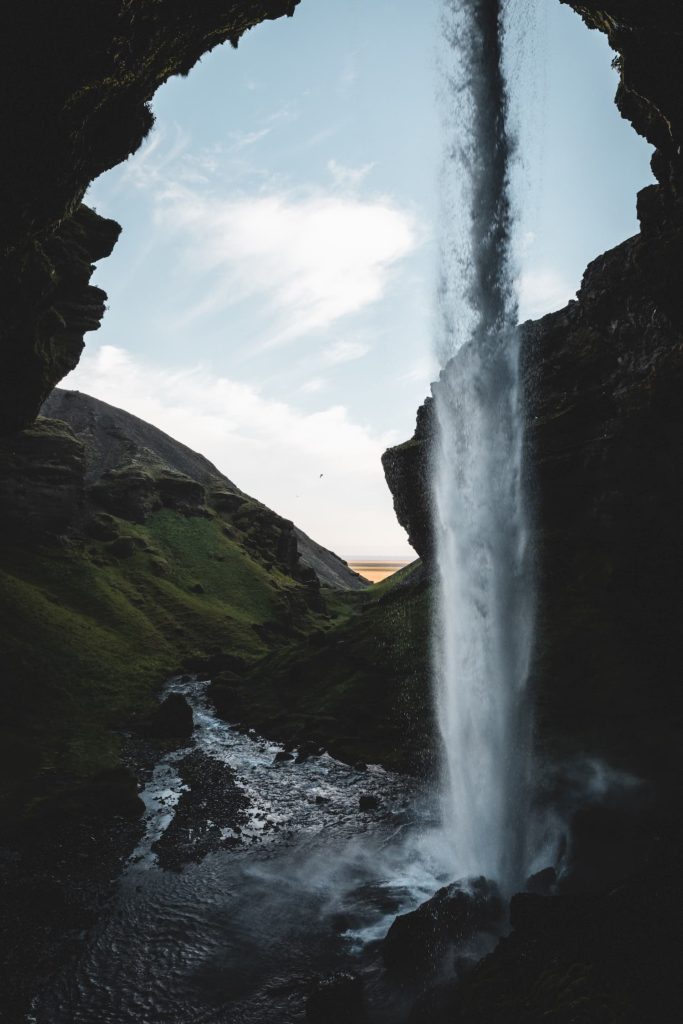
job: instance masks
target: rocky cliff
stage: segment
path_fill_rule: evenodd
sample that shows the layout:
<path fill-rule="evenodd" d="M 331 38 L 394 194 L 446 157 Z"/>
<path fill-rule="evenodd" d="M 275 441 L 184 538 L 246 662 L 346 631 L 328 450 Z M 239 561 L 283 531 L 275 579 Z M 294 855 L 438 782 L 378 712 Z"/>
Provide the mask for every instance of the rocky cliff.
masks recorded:
<path fill-rule="evenodd" d="M 4 379 L 12 382 L 0 406 L 0 434 L 28 426 L 53 387 L 78 363 L 85 332 L 98 329 L 107 295 L 89 284 L 94 262 L 110 254 L 121 228 L 82 204 L 88 185 L 100 174 L 124 160 L 138 148 L 154 122 L 149 103 L 158 87 L 173 75 L 186 74 L 203 54 L 226 40 L 236 46 L 243 33 L 261 21 L 292 14 L 299 0 L 97 0 L 69 0 L 64 5 L 45 0 L 27 0 L 5 6 L 0 54 L 0 133 L 4 142 L 0 174 L 0 370 Z"/>

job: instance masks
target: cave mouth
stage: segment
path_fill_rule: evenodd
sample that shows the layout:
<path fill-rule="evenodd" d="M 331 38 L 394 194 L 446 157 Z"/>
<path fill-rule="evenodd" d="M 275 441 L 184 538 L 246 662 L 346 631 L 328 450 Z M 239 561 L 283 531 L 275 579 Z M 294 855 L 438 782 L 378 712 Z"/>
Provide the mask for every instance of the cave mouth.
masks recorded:
<path fill-rule="evenodd" d="M 318 158 L 318 169 L 332 189 L 308 182 L 263 187 L 263 173 L 245 157 L 275 135 L 273 124 L 249 123 L 248 130 L 231 137 L 229 155 L 206 146 L 199 155 L 188 150 L 182 133 L 160 131 L 114 178 L 100 183 L 103 211 L 114 212 L 111 199 L 131 193 L 141 210 L 140 219 L 129 217 L 131 250 L 120 246 L 121 263 L 100 342 L 85 357 L 70 384 L 87 388 L 90 379 L 111 399 L 115 386 L 123 404 L 142 403 L 133 407 L 220 461 L 213 446 L 228 420 L 235 466 L 224 463 L 233 476 L 257 493 L 278 480 L 286 460 L 277 455 L 274 471 L 264 472 L 264 458 L 278 439 L 289 453 L 285 476 L 292 476 L 292 450 L 306 467 L 290 493 L 329 526 L 328 508 L 348 510 L 348 497 L 363 494 L 363 515 L 358 520 L 345 510 L 342 526 L 354 525 L 350 540 L 330 546 L 357 545 L 372 517 L 368 466 L 372 464 L 382 487 L 378 455 L 391 437 L 386 426 L 395 410 L 414 407 L 432 373 L 430 365 L 408 363 L 396 371 L 384 413 L 377 399 L 377 379 L 384 383 L 393 350 L 383 346 L 383 334 L 372 318 L 360 331 L 357 307 L 348 308 L 349 295 L 383 319 L 377 291 L 392 305 L 404 297 L 412 308 L 424 293 L 405 270 L 413 258 L 429 250 L 413 204 L 398 201 L 394 193 L 372 184 L 379 161 L 328 155 Z M 37 1020 L 99 1019 L 109 1012 L 112 991 L 116 991 L 121 1020 L 167 1015 L 181 1004 L 215 1019 L 239 1006 L 263 1023 L 300 1016 L 306 997 L 310 1006 L 326 1006 L 326 990 L 336 1000 L 342 991 L 357 1010 L 359 962 L 379 1018 L 403 1013 L 420 993 L 422 984 L 387 982 L 383 967 L 393 963 L 394 978 L 414 969 L 399 938 L 391 953 L 379 953 L 375 943 L 398 913 L 428 900 L 427 932 L 443 907 L 476 905 L 483 913 L 485 941 L 468 945 L 461 969 L 465 979 L 472 961 L 487 952 L 507 923 L 498 893 L 477 881 L 453 890 L 439 841 L 444 836 L 430 783 L 425 791 L 394 772 L 349 757 L 358 725 L 366 726 L 372 708 L 356 701 L 347 734 L 334 739 L 347 745 L 344 761 L 326 755 L 317 740 L 270 743 L 253 730 L 234 732 L 215 714 L 218 698 L 228 702 L 239 690 L 238 665 L 219 652 L 212 655 L 221 683 L 198 678 L 197 664 L 168 682 L 163 701 L 184 698 L 196 731 L 194 747 L 165 752 L 150 772 L 143 793 L 153 829 L 168 826 L 169 809 L 176 809 L 172 830 L 137 848 L 115 897 L 111 916 L 103 914 L 75 968 L 44 988 L 34 1008 Z M 330 622 L 324 623 L 317 643 L 305 641 L 314 669 L 303 681 L 313 691 L 331 680 L 318 667 L 336 670 L 376 615 L 383 616 L 391 636 L 410 635 L 413 610 L 384 599 L 388 590 L 363 593 L 364 607 L 329 653 Z M 99 559 L 99 543 L 116 544 L 115 558 L 130 565 L 161 550 L 149 545 L 140 522 L 123 538 L 110 535 L 112 516 L 100 516 L 88 543 Z M 606 784 L 601 766 L 589 761 L 584 777 L 544 780 L 549 800 L 560 787 L 568 803 Z M 216 189 L 216 166 L 226 159 L 240 173 L 261 183 L 252 195 L 239 190 L 220 197 Z M 188 636 L 189 609 L 211 597 L 211 581 L 197 579 L 194 564 L 186 580 L 179 633 Z M 168 502 L 154 528 L 169 528 L 164 540 L 169 551 L 177 540 L 172 501 L 191 502 L 192 494 L 176 492 L 178 477 L 162 480 Z M 322 401 L 332 390 L 333 374 L 350 410 L 352 394 L 361 411 L 373 407 L 378 417 L 372 428 Z M 297 836 L 283 843 L 280 857 L 258 839 L 286 834 L 281 812 L 291 800 L 297 806 L 290 819 Z M 279 666 L 290 698 L 301 678 L 298 650 L 288 650 Z M 114 771 L 87 793 L 91 801 L 120 799 L 121 776 Z M 192 792 L 222 797 L 210 820 L 196 821 L 190 805 Z M 269 617 L 248 637 L 256 650 L 288 621 L 286 608 L 279 621 Z M 394 747 L 404 746 L 417 715 L 401 689 L 402 715 Z M 331 266 L 319 258 L 320 224 L 341 239 Z M 424 569 L 411 566 L 393 595 L 425 590 Z M 359 278 L 355 242 L 367 223 L 377 229 Z M 227 334 L 238 339 L 235 370 L 215 369 Z M 309 153 L 326 140 L 308 129 L 303 158 L 287 132 L 289 158 L 309 163 Z M 65 544 L 57 555 L 49 586 L 58 592 L 72 553 Z M 169 352 L 169 363 L 157 359 L 154 349 L 131 349 L 122 340 L 143 335 Z M 602 833 L 592 820 L 584 821 L 581 841 L 601 856 Z M 187 366 L 186 351 L 198 352 L 200 333 L 214 345 L 202 365 Z M 533 901 L 519 902 L 516 927 L 534 929 Z M 334 79 L 337 90 L 353 89 L 361 73 L 351 65 Z M 148 305 L 157 288 L 145 274 L 156 266 L 164 279 L 164 301 Z M 234 538 L 229 525 L 211 559 L 221 565 Z M 221 858 L 214 844 L 238 843 L 241 835 L 247 845 L 232 858 Z M 60 897 L 54 897 L 51 876 L 39 894 L 58 917 Z M 263 519 L 256 504 L 247 500 L 243 533 Z M 542 302 L 561 301 L 551 276 L 541 281 Z M 557 880 L 536 878 L 527 896 L 546 896 Z M 423 321 L 400 316 L 405 337 L 425 331 Z M 320 366 L 311 357 L 315 333 L 334 323 L 319 348 Z M 205 515 L 188 516 L 194 542 L 206 527 Z M 269 547 L 267 573 L 291 551 Z M 150 849 L 159 842 L 153 856 L 166 860 L 167 872 L 150 871 Z M 223 487 L 220 500 L 235 506 L 245 497 Z M 199 292 L 189 296 L 187 282 L 196 274 L 207 282 Z M 111 948 L 127 950 L 129 971 L 111 956 Z M 290 257 L 294 240 L 294 274 L 282 264 L 283 243 Z M 349 452 L 354 452 L 353 471 L 361 470 L 358 487 L 350 485 Z M 145 601 L 140 591 L 127 589 L 138 614 Z M 154 572 L 161 579 L 168 571 L 168 562 L 156 557 Z M 381 373 L 367 371 L 359 383 L 357 366 L 370 367 L 377 358 Z M 72 441 L 56 427 L 53 442 L 68 448 Z M 621 774 L 616 781 L 630 801 L 630 778 Z M 620 895 L 616 916 L 629 909 L 628 890 Z M 292 110 L 282 106 L 278 120 L 291 128 Z M 579 913 L 580 942 L 594 932 L 581 917 Z M 121 567 L 95 560 L 114 580 Z M 262 780 L 262 798 L 244 806 L 254 795 L 255 779 Z M 296 312 L 295 322 L 278 316 L 283 304 Z M 330 459 L 338 458 L 346 476 L 330 472 Z M 240 464 L 234 442 L 246 439 L 248 443 Z M 308 830 L 317 828 L 318 841 L 307 847 Z M 18 614 L 25 605 L 25 589 L 12 610 Z M 49 618 L 52 635 L 59 633 L 60 618 Z M 257 80 L 244 83 L 245 92 L 259 92 Z M 575 949 L 571 943 L 561 951 L 574 963 Z M 89 660 L 87 672 L 95 673 L 102 658 Z M 592 272 L 598 282 L 605 264 L 599 260 Z M 260 286 L 255 271 L 265 270 L 267 287 Z M 92 308 L 78 326 L 93 326 Z M 409 927 L 423 928 L 425 917 L 412 918 Z M 202 433 L 182 432 L 200 420 Z M 258 305 L 256 323 L 248 313 L 249 303 Z M 123 592 L 114 583 L 112 609 Z M 185 863 L 182 853 L 195 843 L 196 849 Z M 195 241 L 191 249 L 181 241 L 189 232 Z M 87 233 L 89 225 L 76 219 L 73 226 Z M 402 453 L 415 453 L 416 444 L 408 441 Z M 367 557 L 382 555 L 374 541 Z M 598 911 L 613 923 L 608 904 Z M 288 508 L 268 496 L 268 502 L 288 513 Z M 398 553 L 392 540 L 383 557 Z M 325 990 L 327 972 L 333 973 L 331 989 Z M 262 297 L 272 291 L 280 306 Z M 157 717 L 143 729 L 159 729 Z M 137 801 L 136 793 L 125 791 L 130 804 Z M 328 712 L 329 690 L 320 698 Z M 314 612 L 317 594 L 307 593 Z M 154 198 L 144 211 L 148 189 Z M 224 320 L 226 303 L 234 319 Z M 160 928 L 159 911 L 169 916 Z M 324 980 L 311 987 L 313 974 Z M 116 269 L 116 256 L 105 267 Z M 312 295 L 311 279 L 320 287 Z M 427 942 L 426 960 L 434 952 Z M 391 135 L 399 137 L 394 120 Z"/>

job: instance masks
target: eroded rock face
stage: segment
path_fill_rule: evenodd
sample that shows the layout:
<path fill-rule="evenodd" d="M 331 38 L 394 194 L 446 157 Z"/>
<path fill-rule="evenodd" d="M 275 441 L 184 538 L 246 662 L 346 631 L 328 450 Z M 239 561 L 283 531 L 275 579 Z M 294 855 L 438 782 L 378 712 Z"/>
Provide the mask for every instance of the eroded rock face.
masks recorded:
<path fill-rule="evenodd" d="M 149 103 L 158 87 L 173 75 L 186 74 L 203 54 L 228 39 L 235 46 L 244 32 L 261 21 L 293 14 L 298 0 L 163 0 L 97 0 L 70 0 L 67 5 L 44 0 L 25 0 L 5 6 L 0 51 L 0 132 L 3 142 L 0 190 L 0 377 L 11 382 L 0 406 L 0 433 L 10 433 L 30 424 L 53 387 L 78 363 L 85 332 L 97 329 L 104 311 L 105 293 L 89 284 L 94 262 L 110 254 L 121 228 L 81 204 L 87 187 L 98 176 L 135 152 L 154 123 Z"/>
<path fill-rule="evenodd" d="M 542 739 L 601 754 L 636 772 L 667 777 L 667 762 L 680 741 L 674 721 L 682 708 L 677 678 L 683 650 L 677 610 L 683 550 L 680 522 L 683 511 L 683 484 L 679 469 L 683 452 L 683 303 L 678 280 L 683 259 L 683 233 L 665 222 L 657 233 L 640 235 L 595 261 L 587 271 L 576 303 L 526 328 L 522 357 L 528 416 L 528 459 L 536 519 L 538 590 L 538 642 L 535 675 Z"/>
<path fill-rule="evenodd" d="M 84 504 L 84 471 L 85 455 L 83 446 L 66 424 L 55 420 L 41 419 L 29 429 L 13 437 L 0 440 L 0 529 L 5 535 L 5 540 L 28 535 L 41 534 L 46 539 L 52 539 L 64 533 L 72 522 L 77 521 Z"/>
<path fill-rule="evenodd" d="M 398 520 L 408 534 L 409 542 L 427 565 L 431 564 L 433 552 L 433 537 L 431 521 L 430 471 L 431 465 L 431 442 L 434 431 L 434 402 L 430 396 L 418 410 L 415 434 L 409 441 L 389 449 L 381 456 L 386 479 L 393 496 L 394 508 Z"/>
<path fill-rule="evenodd" d="M 496 884 L 482 877 L 456 882 L 439 890 L 432 898 L 410 913 L 399 915 L 395 920 L 382 944 L 382 955 L 387 969 L 396 976 L 413 977 L 430 974 L 439 970 L 446 953 L 461 954 L 466 951 L 467 943 L 481 933 L 495 935 L 504 923 L 506 908 Z"/>
<path fill-rule="evenodd" d="M 618 54 L 616 62 L 622 76 L 615 101 L 621 113 L 657 150 L 652 166 L 660 185 L 660 197 L 670 209 L 680 199 L 683 182 L 683 164 L 681 153 L 683 138 L 683 78 L 680 73 L 680 58 L 683 41 L 683 14 L 677 0 L 585 0 L 560 0 L 578 12 L 589 27 L 603 31 Z"/>

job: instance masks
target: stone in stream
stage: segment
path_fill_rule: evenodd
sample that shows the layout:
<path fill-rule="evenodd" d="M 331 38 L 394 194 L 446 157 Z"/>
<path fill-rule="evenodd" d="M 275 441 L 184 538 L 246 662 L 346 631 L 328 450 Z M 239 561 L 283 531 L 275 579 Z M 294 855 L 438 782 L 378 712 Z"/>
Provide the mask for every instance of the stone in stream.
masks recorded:
<path fill-rule="evenodd" d="M 497 885 L 483 877 L 457 882 L 443 888 L 413 912 L 401 915 L 396 918 L 382 944 L 382 954 L 387 970 L 396 975 L 419 975 L 430 974 L 438 969 L 444 957 L 449 951 L 464 952 L 466 944 L 477 935 L 484 933 L 495 935 L 504 921 L 506 908 Z"/>
<path fill-rule="evenodd" d="M 275 756 L 273 762 L 274 764 L 290 762 L 294 761 L 294 755 L 289 752 L 283 750 L 278 752 Z"/>
<path fill-rule="evenodd" d="M 170 693 L 148 719 L 144 728 L 146 734 L 155 738 L 163 738 L 184 739 L 192 737 L 193 727 L 193 714 L 192 709 L 184 696 L 178 693 Z"/>
<path fill-rule="evenodd" d="M 377 810 L 380 806 L 380 801 L 374 794 L 361 794 L 359 801 L 359 810 L 364 811 Z"/>
<path fill-rule="evenodd" d="M 324 748 L 314 741 L 305 741 L 299 746 L 296 761 L 297 764 L 303 763 L 312 757 L 320 756 L 324 752 Z"/>

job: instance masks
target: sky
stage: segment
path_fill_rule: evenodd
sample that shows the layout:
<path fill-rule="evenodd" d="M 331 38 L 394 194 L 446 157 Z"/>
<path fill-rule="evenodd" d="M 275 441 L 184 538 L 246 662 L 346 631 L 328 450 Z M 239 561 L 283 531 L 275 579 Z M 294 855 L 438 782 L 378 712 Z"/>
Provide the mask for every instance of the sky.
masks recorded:
<path fill-rule="evenodd" d="M 86 201 L 125 228 L 113 255 L 99 265 L 94 279 L 110 296 L 102 329 L 86 337 L 85 356 L 63 384 L 139 415 L 206 456 L 236 484 L 345 557 L 413 557 L 404 532 L 396 521 L 379 459 L 385 448 L 412 436 L 416 412 L 438 371 L 434 350 L 439 171 L 442 165 L 438 74 L 439 0 L 302 0 L 294 17 L 256 26 L 238 45 L 217 47 L 185 77 L 169 81 L 154 98 L 155 127 L 140 152 L 93 183 Z M 588 261 L 636 232 L 635 193 L 651 180 L 649 148 L 619 116 L 612 101 L 618 81 L 607 42 L 566 6 L 541 0 L 510 0 L 533 11 L 513 76 L 522 160 L 518 229 L 520 313 L 522 320 L 560 308 L 575 294 Z"/>

